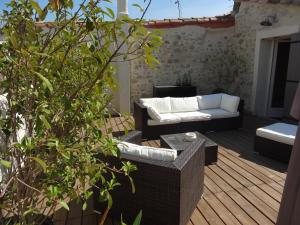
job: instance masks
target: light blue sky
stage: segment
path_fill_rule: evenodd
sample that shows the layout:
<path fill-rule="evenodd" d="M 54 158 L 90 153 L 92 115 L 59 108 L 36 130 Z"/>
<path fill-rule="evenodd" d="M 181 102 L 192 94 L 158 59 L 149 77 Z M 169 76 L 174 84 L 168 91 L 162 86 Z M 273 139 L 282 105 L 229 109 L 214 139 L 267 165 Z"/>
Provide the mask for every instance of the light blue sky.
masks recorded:
<path fill-rule="evenodd" d="M 182 17 L 185 18 L 195 17 L 212 16 L 225 14 L 231 11 L 233 3 L 233 0 L 181 0 Z M 178 18 L 179 13 L 177 7 L 174 2 L 176 0 L 152 0 L 152 4 L 147 13 L 145 19 L 161 19 Z M 134 3 L 138 3 L 142 6 L 145 6 L 144 0 L 129 0 L 129 12 L 131 17 L 135 18 L 140 16 L 140 11 L 134 7 L 130 6 Z M 5 3 L 10 1 L 8 0 L 0 0 L 0 10 L 5 9 Z M 37 0 L 41 5 L 45 5 L 48 0 Z M 116 0 L 112 0 L 113 4 L 112 3 L 112 7 L 115 11 L 116 7 Z M 82 1 L 83 0 L 74 0 L 75 5 Z"/>

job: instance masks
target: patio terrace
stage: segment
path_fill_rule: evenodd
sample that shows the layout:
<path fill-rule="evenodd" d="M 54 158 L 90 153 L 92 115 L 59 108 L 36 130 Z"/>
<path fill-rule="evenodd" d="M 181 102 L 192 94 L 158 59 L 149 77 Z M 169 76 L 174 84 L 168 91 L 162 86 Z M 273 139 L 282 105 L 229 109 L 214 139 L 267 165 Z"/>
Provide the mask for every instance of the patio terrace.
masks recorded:
<path fill-rule="evenodd" d="M 187 225 L 210 225 L 219 224 L 223 225 L 244 224 L 259 224 L 264 225 L 271 224 L 275 224 L 278 212 L 286 176 L 287 165 L 279 162 L 268 159 L 257 154 L 253 150 L 253 140 L 255 132 L 255 128 L 273 122 L 246 115 L 243 129 L 206 134 L 207 136 L 216 142 L 219 146 L 218 163 L 205 167 L 205 184 L 203 197 L 199 202 L 197 207 L 191 217 Z M 61 211 L 56 217 L 56 225 L 68 224 L 77 225 L 81 224 L 88 225 L 97 225 L 97 215 L 93 213 L 91 204 L 90 209 L 82 213 L 79 206 L 74 204 L 71 208 L 71 212 L 68 215 L 65 211 Z M 107 122 L 117 136 L 123 133 L 125 127 L 129 128 L 128 124 L 121 118 L 116 117 Z M 143 144 L 157 147 L 161 145 L 158 140 L 144 142 Z M 110 221 L 106 224 L 118 224 Z"/>

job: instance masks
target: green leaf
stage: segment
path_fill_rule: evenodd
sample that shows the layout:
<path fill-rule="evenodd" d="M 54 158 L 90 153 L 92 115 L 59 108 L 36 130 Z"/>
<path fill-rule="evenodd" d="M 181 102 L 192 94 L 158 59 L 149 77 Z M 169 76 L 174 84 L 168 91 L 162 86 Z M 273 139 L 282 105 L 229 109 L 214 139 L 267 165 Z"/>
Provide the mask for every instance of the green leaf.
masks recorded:
<path fill-rule="evenodd" d="M 48 88 L 51 93 L 53 93 L 53 87 L 49 80 L 41 74 L 38 72 L 34 71 L 35 74 L 42 80 L 44 85 Z"/>
<path fill-rule="evenodd" d="M 142 12 L 144 12 L 144 10 L 140 5 L 135 3 L 136 4 L 132 4 L 132 6 L 137 8 Z"/>
<path fill-rule="evenodd" d="M 44 115 L 40 115 L 39 117 L 43 123 L 44 125 L 47 129 L 51 129 L 51 126 L 47 120 Z"/>
<path fill-rule="evenodd" d="M 116 18 L 115 17 L 114 11 L 110 8 L 106 7 L 107 10 L 109 14 L 109 17 L 112 19 Z"/>
<path fill-rule="evenodd" d="M 68 204 L 66 202 L 62 201 L 60 201 L 59 204 L 64 208 L 69 211 L 70 210 Z"/>
<path fill-rule="evenodd" d="M 135 191 L 135 187 L 133 179 L 129 176 L 130 183 L 131 183 L 132 192 L 134 195 Z"/>
<path fill-rule="evenodd" d="M 133 223 L 133 225 L 140 225 L 141 224 L 142 214 L 142 210 L 141 210 L 135 219 Z"/>
<path fill-rule="evenodd" d="M 87 206 L 87 202 L 84 202 L 82 208 L 82 210 L 86 210 Z"/>
<path fill-rule="evenodd" d="M 123 222 L 123 217 L 121 213 L 121 225 L 127 225 L 127 224 Z"/>
<path fill-rule="evenodd" d="M 41 159 L 36 157 L 28 157 L 31 159 L 37 162 L 42 168 L 45 173 L 47 169 L 47 166 L 45 162 Z"/>
<path fill-rule="evenodd" d="M 0 160 L 0 164 L 1 164 L 5 167 L 9 169 L 10 167 L 11 169 L 11 162 L 1 159 Z"/>
<path fill-rule="evenodd" d="M 30 2 L 32 6 L 39 15 L 40 17 L 43 13 L 43 11 L 40 6 L 36 1 L 32 0 Z"/>

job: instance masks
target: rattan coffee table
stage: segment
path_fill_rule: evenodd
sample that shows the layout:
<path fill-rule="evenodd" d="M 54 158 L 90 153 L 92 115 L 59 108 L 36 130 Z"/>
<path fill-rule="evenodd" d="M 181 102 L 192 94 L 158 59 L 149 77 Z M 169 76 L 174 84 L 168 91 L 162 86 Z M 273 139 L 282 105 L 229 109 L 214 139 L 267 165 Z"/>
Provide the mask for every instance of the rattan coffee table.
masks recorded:
<path fill-rule="evenodd" d="M 179 154 L 191 144 L 193 142 L 186 141 L 185 138 L 185 133 L 179 133 L 177 134 L 161 135 L 160 138 L 161 147 L 164 148 L 170 148 L 178 151 Z M 209 165 L 217 162 L 218 146 L 215 142 L 210 139 L 202 134 L 198 132 L 193 132 L 197 134 L 197 139 L 203 139 L 206 141 L 205 144 L 205 165 Z"/>

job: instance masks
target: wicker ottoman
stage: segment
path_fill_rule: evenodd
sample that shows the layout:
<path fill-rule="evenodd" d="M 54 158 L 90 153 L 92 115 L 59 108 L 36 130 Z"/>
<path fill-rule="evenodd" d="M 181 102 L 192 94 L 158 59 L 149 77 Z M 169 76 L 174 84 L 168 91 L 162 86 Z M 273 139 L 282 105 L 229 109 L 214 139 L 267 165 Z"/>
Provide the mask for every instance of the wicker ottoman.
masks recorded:
<path fill-rule="evenodd" d="M 282 123 L 276 123 L 271 125 L 257 129 L 255 139 L 254 145 L 255 151 L 264 156 L 284 162 L 289 162 L 298 126 L 292 124 Z"/>

